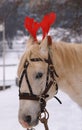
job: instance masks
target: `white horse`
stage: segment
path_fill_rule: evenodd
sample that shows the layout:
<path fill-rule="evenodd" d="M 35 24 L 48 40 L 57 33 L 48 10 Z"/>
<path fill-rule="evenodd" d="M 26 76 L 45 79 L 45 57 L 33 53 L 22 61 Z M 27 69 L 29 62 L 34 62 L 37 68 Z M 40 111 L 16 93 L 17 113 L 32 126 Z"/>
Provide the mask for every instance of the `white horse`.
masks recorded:
<path fill-rule="evenodd" d="M 58 75 L 58 78 L 56 75 L 55 78 L 59 88 L 60 89 L 69 95 L 73 101 L 75 101 L 81 108 L 82 106 L 82 44 L 72 44 L 61 42 L 58 43 L 54 42 L 50 45 L 49 44 L 50 40 L 49 42 L 47 35 L 41 42 L 36 42 L 32 39 L 34 38 L 29 39 L 26 50 L 21 58 L 18 69 L 18 74 L 19 80 L 20 80 L 24 67 L 26 61 L 29 63 L 28 68 L 26 71 L 28 75 L 29 84 L 30 83 L 32 88 L 33 94 L 37 95 L 41 95 L 45 89 L 47 73 L 48 65 L 45 61 L 44 59 L 48 59 L 48 54 L 49 54 L 53 63 L 55 69 Z M 20 100 L 19 113 L 19 121 L 22 125 L 23 127 L 28 128 L 34 126 L 38 124 L 38 114 L 41 110 L 40 106 L 40 102 L 35 100 L 22 100 L 24 99 Z M 26 81 L 25 75 L 23 75 L 20 89 L 20 93 L 30 93 L 28 84 Z M 57 86 L 52 84 L 48 92 L 49 97 L 45 99 L 46 101 L 50 99 L 56 94 L 57 90 Z M 35 58 L 39 58 L 43 60 L 42 61 L 38 61 L 34 62 L 30 59 L 34 59 Z"/>

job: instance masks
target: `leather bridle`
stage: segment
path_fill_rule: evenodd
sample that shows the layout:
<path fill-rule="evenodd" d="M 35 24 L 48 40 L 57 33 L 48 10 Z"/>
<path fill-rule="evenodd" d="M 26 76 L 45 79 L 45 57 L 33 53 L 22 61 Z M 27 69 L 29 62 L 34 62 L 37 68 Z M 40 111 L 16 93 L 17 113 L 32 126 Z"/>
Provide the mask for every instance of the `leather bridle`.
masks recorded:
<path fill-rule="evenodd" d="M 50 54 L 48 54 L 48 59 L 41 60 L 43 59 L 39 58 L 35 58 L 31 59 L 30 58 L 31 62 L 38 62 L 40 61 L 45 62 L 48 64 L 47 73 L 46 81 L 45 90 L 43 91 L 41 95 L 37 95 L 33 93 L 32 88 L 32 87 L 29 81 L 28 76 L 27 70 L 29 65 L 29 63 L 26 59 L 24 66 L 24 69 L 21 75 L 19 82 L 19 99 L 22 100 L 33 100 L 41 102 L 40 103 L 41 108 L 41 112 L 43 112 L 45 108 L 46 104 L 46 103 L 45 99 L 49 97 L 48 92 L 50 88 L 51 88 L 53 84 L 56 86 L 56 91 L 58 91 L 58 85 L 56 81 L 56 77 L 58 77 L 57 73 L 56 72 L 51 59 Z M 29 90 L 30 93 L 24 92 L 22 94 L 20 90 L 23 79 L 24 75 L 25 76 L 26 82 L 28 86 Z"/>

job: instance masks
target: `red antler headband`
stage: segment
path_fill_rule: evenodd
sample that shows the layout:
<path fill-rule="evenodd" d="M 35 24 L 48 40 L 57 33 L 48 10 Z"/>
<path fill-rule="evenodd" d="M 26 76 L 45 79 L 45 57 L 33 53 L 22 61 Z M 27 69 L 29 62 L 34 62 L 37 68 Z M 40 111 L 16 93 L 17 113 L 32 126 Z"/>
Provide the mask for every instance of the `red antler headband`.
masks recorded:
<path fill-rule="evenodd" d="M 35 19 L 28 17 L 26 17 L 25 20 L 24 25 L 25 27 L 29 32 L 35 40 L 37 40 L 36 36 L 37 32 L 40 28 L 42 28 L 43 34 L 43 39 L 46 35 L 47 34 L 48 34 L 50 27 L 54 22 L 56 19 L 56 14 L 53 12 L 50 13 L 46 15 L 45 15 L 41 22 L 37 22 L 33 20 Z"/>

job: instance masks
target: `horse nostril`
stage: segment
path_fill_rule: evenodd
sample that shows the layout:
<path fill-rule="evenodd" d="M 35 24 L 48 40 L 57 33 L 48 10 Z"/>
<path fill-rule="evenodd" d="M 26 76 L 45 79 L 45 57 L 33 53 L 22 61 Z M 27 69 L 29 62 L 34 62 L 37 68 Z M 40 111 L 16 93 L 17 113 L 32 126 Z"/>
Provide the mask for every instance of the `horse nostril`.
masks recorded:
<path fill-rule="evenodd" d="M 28 123 L 32 122 L 31 121 L 31 116 L 29 115 L 25 117 L 25 121 Z"/>

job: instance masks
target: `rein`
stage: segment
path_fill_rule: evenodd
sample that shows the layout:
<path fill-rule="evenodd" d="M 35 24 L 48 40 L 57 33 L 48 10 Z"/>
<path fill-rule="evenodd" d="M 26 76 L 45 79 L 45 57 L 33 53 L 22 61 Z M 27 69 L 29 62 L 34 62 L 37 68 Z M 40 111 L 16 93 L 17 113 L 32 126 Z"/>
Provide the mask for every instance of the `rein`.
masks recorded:
<path fill-rule="evenodd" d="M 41 95 L 37 95 L 33 93 L 31 85 L 29 81 L 28 76 L 27 70 L 29 65 L 29 63 L 26 59 L 24 66 L 24 69 L 21 75 L 19 82 L 19 99 L 22 100 L 32 100 L 39 101 L 40 105 L 41 111 L 39 114 L 39 120 L 42 121 L 40 122 L 44 124 L 45 130 L 49 130 L 48 127 L 47 122 L 49 117 L 49 113 L 47 111 L 45 107 L 46 107 L 46 98 L 47 98 L 49 97 L 48 92 L 52 86 L 54 84 L 56 87 L 56 91 L 58 91 L 58 87 L 55 77 L 59 77 L 58 76 L 53 65 L 50 55 L 48 53 L 48 59 L 45 59 L 43 60 L 39 58 L 35 58 L 31 59 L 31 62 L 37 62 L 42 61 L 43 63 L 43 61 L 47 63 L 48 64 L 47 73 L 46 82 L 45 89 Z M 28 86 L 29 90 L 30 93 L 21 93 L 20 90 L 23 79 L 24 75 L 25 76 L 26 82 Z M 55 97 L 61 104 L 61 101 L 55 96 Z M 30 129 L 26 129 L 29 130 L 34 130 L 34 128 Z M 50 77 L 50 82 L 49 80 Z"/>

